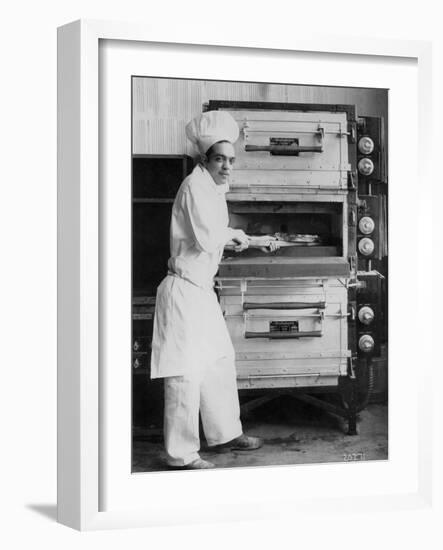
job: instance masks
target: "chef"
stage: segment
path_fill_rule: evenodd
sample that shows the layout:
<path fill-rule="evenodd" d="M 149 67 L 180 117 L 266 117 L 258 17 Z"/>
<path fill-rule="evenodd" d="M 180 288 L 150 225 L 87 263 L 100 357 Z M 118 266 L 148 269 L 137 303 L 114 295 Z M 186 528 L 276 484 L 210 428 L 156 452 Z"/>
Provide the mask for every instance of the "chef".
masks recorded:
<path fill-rule="evenodd" d="M 243 435 L 236 382 L 235 353 L 214 289 L 214 278 L 226 244 L 230 243 L 238 252 L 248 247 L 248 237 L 243 231 L 230 228 L 225 195 L 229 188 L 229 180 L 235 159 L 234 145 L 239 135 L 238 125 L 229 113 L 222 111 L 209 111 L 198 116 L 186 126 L 186 136 L 199 150 L 201 161 L 180 186 L 173 205 L 170 232 L 170 258 L 168 262 L 168 273 L 159 286 L 157 292 L 152 345 L 151 378 L 164 378 L 165 403 L 164 416 L 164 439 L 168 465 L 175 469 L 202 469 L 213 468 L 214 464 L 199 457 L 199 413 L 208 445 L 215 450 L 255 450 L 263 444 L 260 438 Z"/>

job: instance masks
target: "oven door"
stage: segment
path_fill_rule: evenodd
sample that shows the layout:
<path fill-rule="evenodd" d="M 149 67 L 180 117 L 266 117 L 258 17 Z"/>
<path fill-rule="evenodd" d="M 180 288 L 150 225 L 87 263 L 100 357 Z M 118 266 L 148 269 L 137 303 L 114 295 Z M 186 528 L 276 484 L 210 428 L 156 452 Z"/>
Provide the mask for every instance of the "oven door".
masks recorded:
<path fill-rule="evenodd" d="M 347 346 L 347 291 L 340 279 L 270 280 L 219 280 L 220 302 L 236 353 L 238 388 L 308 387 L 319 386 L 334 386 L 338 384 L 338 377 L 347 373 L 347 359 L 350 355 Z"/>
<path fill-rule="evenodd" d="M 269 110 L 228 110 L 241 129 L 240 136 L 235 145 L 236 153 L 236 168 L 231 179 L 231 193 L 236 194 L 247 193 L 258 194 L 267 192 L 315 194 L 332 193 L 348 193 L 348 173 L 351 169 L 348 147 L 348 118 L 346 112 L 316 111 L 309 112 Z"/>

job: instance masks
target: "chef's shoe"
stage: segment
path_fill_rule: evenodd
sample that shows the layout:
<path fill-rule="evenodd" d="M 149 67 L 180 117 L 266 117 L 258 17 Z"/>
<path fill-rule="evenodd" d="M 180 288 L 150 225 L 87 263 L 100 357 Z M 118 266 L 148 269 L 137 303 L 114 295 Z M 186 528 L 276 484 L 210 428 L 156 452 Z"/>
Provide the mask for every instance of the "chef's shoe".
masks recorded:
<path fill-rule="evenodd" d="M 230 442 L 230 450 L 255 450 L 263 446 L 263 441 L 260 437 L 248 436 L 242 433 L 242 435 Z"/>
<path fill-rule="evenodd" d="M 218 453 L 222 453 L 234 450 L 241 450 L 246 451 L 255 450 L 259 448 L 263 445 L 263 441 L 260 437 L 248 436 L 243 434 L 238 437 L 226 443 L 216 446 L 210 449 Z"/>
<path fill-rule="evenodd" d="M 215 468 L 215 465 L 211 462 L 204 460 L 200 458 L 196 459 L 190 463 L 183 466 L 169 466 L 170 469 L 179 470 L 189 470 L 210 469 Z"/>

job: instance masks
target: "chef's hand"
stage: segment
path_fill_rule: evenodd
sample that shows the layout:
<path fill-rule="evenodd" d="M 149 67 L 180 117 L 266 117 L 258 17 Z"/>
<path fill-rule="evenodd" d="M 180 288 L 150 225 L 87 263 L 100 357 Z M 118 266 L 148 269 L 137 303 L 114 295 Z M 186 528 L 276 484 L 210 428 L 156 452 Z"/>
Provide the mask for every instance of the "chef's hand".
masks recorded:
<path fill-rule="evenodd" d="M 267 247 L 263 247 L 262 250 L 265 252 L 273 252 L 277 251 L 280 247 L 280 246 L 279 242 L 275 240 L 275 241 L 272 240 Z"/>
<path fill-rule="evenodd" d="M 267 253 L 274 252 L 280 248 L 279 240 L 278 242 L 274 237 L 270 237 L 268 243 L 264 246 L 259 248 L 260 251 Z"/>
<path fill-rule="evenodd" d="M 247 235 L 241 230 L 235 230 L 235 232 L 232 237 L 232 239 L 236 244 L 234 247 L 234 251 L 239 252 L 240 252 L 248 248 L 249 244 L 249 239 Z"/>

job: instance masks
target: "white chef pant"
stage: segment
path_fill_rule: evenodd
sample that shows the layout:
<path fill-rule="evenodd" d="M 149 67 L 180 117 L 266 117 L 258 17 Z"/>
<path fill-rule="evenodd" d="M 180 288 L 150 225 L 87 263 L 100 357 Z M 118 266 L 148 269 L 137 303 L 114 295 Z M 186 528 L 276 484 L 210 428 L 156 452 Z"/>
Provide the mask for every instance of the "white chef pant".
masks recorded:
<path fill-rule="evenodd" d="M 167 461 L 170 466 L 183 466 L 191 462 L 199 457 L 200 442 L 199 437 L 199 410 L 201 415 L 203 428 L 207 442 L 209 446 L 225 443 L 241 435 L 242 429 L 234 360 L 224 357 L 213 363 L 200 367 L 196 366 L 192 371 L 182 376 L 168 377 L 164 379 L 165 397 L 164 422 L 164 440 L 167 457 Z"/>

